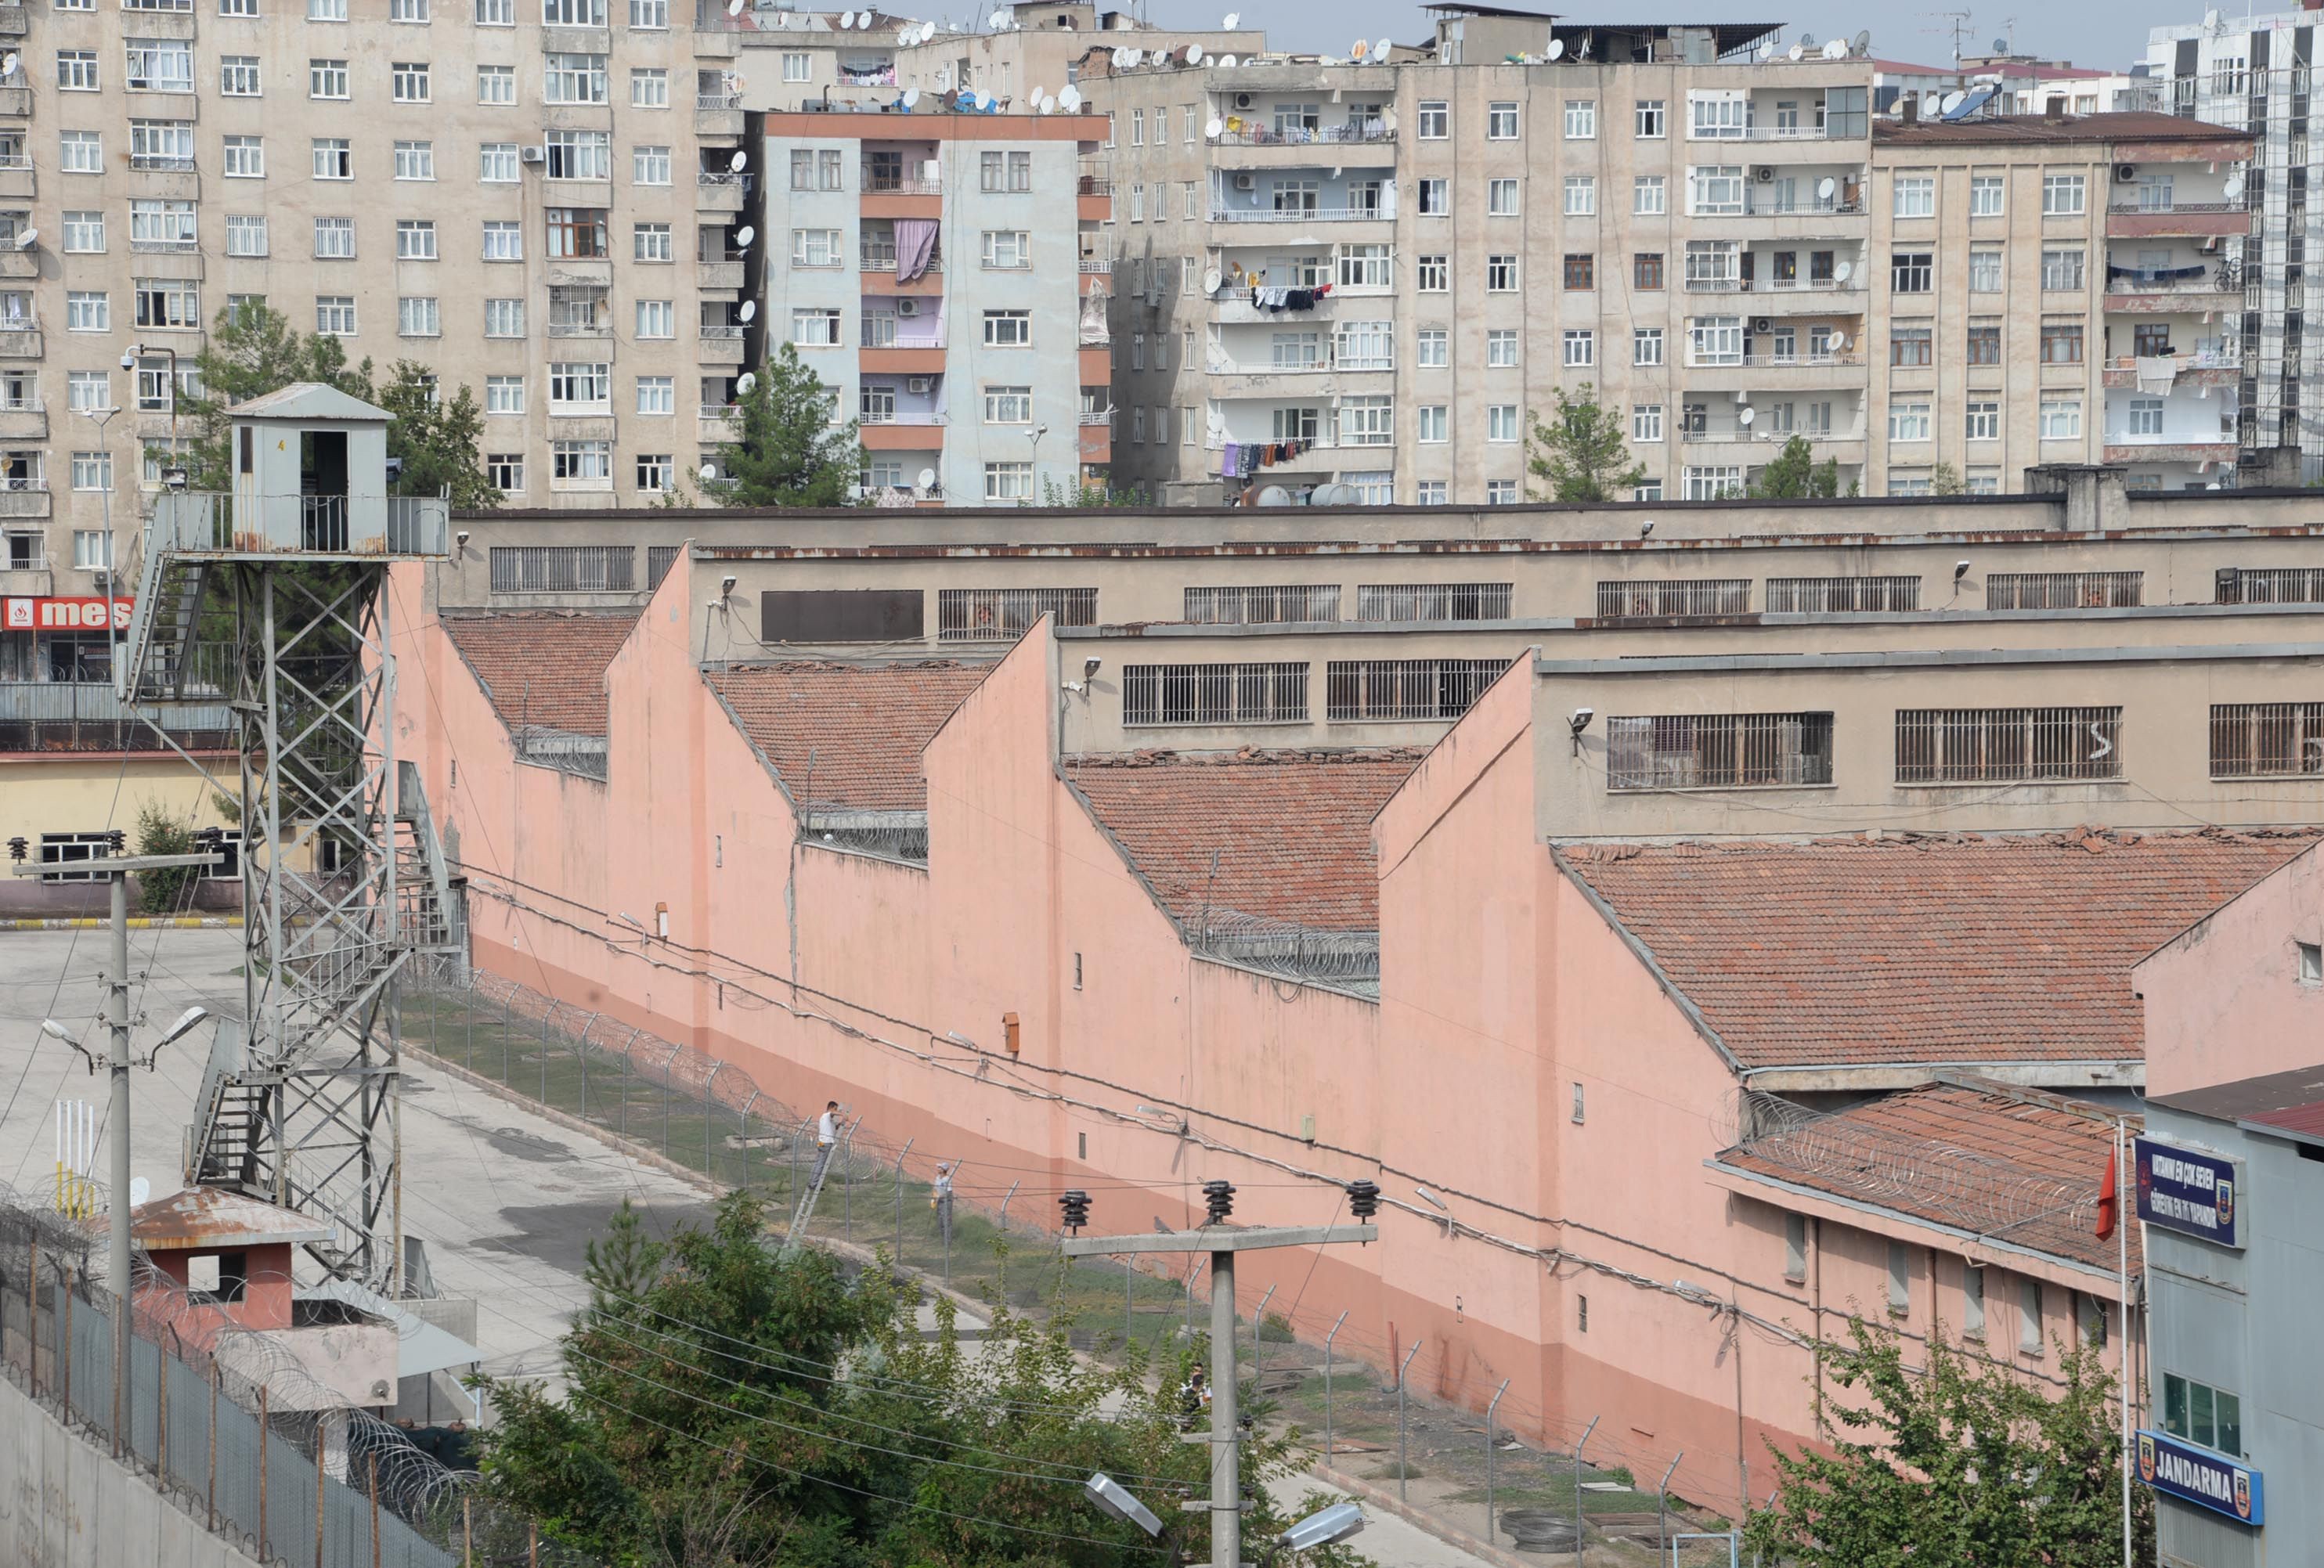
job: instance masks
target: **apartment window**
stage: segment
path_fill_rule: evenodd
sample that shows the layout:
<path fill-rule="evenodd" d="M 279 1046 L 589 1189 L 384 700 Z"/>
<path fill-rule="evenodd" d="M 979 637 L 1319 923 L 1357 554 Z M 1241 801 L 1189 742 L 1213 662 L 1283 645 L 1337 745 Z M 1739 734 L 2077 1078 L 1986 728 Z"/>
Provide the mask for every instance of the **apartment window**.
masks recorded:
<path fill-rule="evenodd" d="M 639 223 L 633 226 L 633 261 L 652 263 L 669 263 L 674 262 L 674 241 L 670 225 L 667 223 Z"/>
<path fill-rule="evenodd" d="M 1593 140 L 1597 134 L 1597 103 L 1593 100 L 1580 100 L 1567 99 L 1563 106 L 1564 137 L 1569 140 Z"/>
<path fill-rule="evenodd" d="M 543 26 L 603 29 L 608 24 L 605 0 L 543 0 Z"/>
<path fill-rule="evenodd" d="M 2122 776 L 2120 706 L 1963 709 L 1901 709 L 1895 717 L 1895 775 L 1898 784 L 1968 783 L 2115 779 Z"/>
<path fill-rule="evenodd" d="M 1030 346 L 1030 312 L 1027 310 L 986 310 L 982 318 L 982 341 L 986 346 Z"/>
<path fill-rule="evenodd" d="M 203 325 L 198 300 L 198 284 L 185 280 L 135 279 L 134 290 L 135 324 L 140 327 L 167 329 L 199 329 Z"/>
<path fill-rule="evenodd" d="M 1900 218 L 1931 217 L 1935 216 L 1934 178 L 1929 175 L 1898 175 L 1894 185 L 1894 217 Z"/>
<path fill-rule="evenodd" d="M 262 96 L 260 65 L 256 57 L 242 56 L 223 56 L 220 61 L 220 89 L 223 96 L 255 97 Z"/>
<path fill-rule="evenodd" d="M 1646 444 L 1658 444 L 1664 440 L 1665 418 L 1663 406 L 1656 404 L 1636 404 L 1632 410 L 1631 435 L 1634 441 Z"/>
<path fill-rule="evenodd" d="M 1498 101 L 1489 104 L 1487 140 L 1516 140 L 1519 134 L 1519 106 L 1515 101 Z"/>
<path fill-rule="evenodd" d="M 307 0 L 307 19 L 310 22 L 326 22 L 345 23 L 347 19 L 347 0 Z"/>
<path fill-rule="evenodd" d="M 67 330 L 81 332 L 105 332 L 110 330 L 109 297 L 105 291 L 70 291 L 67 296 Z"/>
<path fill-rule="evenodd" d="M 521 454 L 489 453 L 484 457 L 488 483 L 503 493 L 521 493 L 524 488 L 524 461 Z"/>
<path fill-rule="evenodd" d="M 515 75 L 513 66 L 480 65 L 477 69 L 478 101 L 481 105 L 496 106 L 512 105 L 515 101 Z"/>
<path fill-rule="evenodd" d="M 1301 661 L 1277 663 L 1226 663 L 1169 665 L 1128 665 L 1123 671 L 1122 721 L 1126 725 L 1206 724 L 1306 722 L 1309 664 Z"/>
<path fill-rule="evenodd" d="M 1588 328 L 1566 328 L 1562 334 L 1563 364 L 1567 367 L 1587 367 L 1594 364 L 1594 331 Z"/>
<path fill-rule="evenodd" d="M 1563 287 L 1568 291 L 1585 291 L 1595 289 L 1594 268 L 1594 255 L 1590 254 L 1566 254 L 1563 259 Z"/>
<path fill-rule="evenodd" d="M 520 161 L 518 147 L 515 143 L 483 143 L 480 150 L 480 181 L 489 183 L 514 183 L 520 180 Z"/>
<path fill-rule="evenodd" d="M 1993 610 L 2016 610 L 2135 607 L 2143 602 L 2143 571 L 2072 571 L 2043 573 L 1991 573 L 1986 578 L 1986 608 Z"/>
<path fill-rule="evenodd" d="M 2003 287 L 2003 253 L 1998 247 L 1982 247 L 1970 250 L 1969 255 L 1969 286 L 1971 292 L 2000 292 Z"/>
<path fill-rule="evenodd" d="M 399 180 L 432 180 L 436 178 L 432 141 L 397 141 L 393 146 L 393 177 Z"/>
<path fill-rule="evenodd" d="M 1966 404 L 1964 438 L 1970 441 L 1996 440 L 1999 438 L 2000 406 L 1997 401 L 1982 400 L 1969 401 Z"/>
<path fill-rule="evenodd" d="M 982 190 L 989 193 L 1029 191 L 1030 188 L 1030 153 L 986 151 L 980 153 L 980 183 Z"/>
<path fill-rule="evenodd" d="M 1416 291 L 1425 292 L 1442 292 L 1449 291 L 1449 258 L 1443 254 L 1423 254 L 1416 259 Z"/>
<path fill-rule="evenodd" d="M 668 31 L 669 24 L 668 0 L 631 0 L 629 7 L 629 27 L 634 30 L 648 31 Z"/>
<path fill-rule="evenodd" d="M 640 145 L 633 148 L 632 171 L 632 183 L 639 186 L 669 186 L 672 182 L 672 162 L 671 149 L 666 145 Z"/>
<path fill-rule="evenodd" d="M 104 170 L 101 134 L 95 132 L 67 131 L 60 134 L 60 171 L 70 173 L 102 173 Z M 229 143 L 244 139 L 228 138 Z"/>
<path fill-rule="evenodd" d="M 831 268 L 842 265 L 841 237 L 838 229 L 796 229 L 792 231 L 791 263 L 796 267 Z"/>
<path fill-rule="evenodd" d="M 1637 216 L 1661 216 L 1666 213 L 1666 190 L 1665 176 L 1637 176 L 1634 180 L 1634 214 Z"/>
<path fill-rule="evenodd" d="M 826 308 L 795 307 L 792 311 L 791 343 L 801 346 L 835 347 L 840 344 L 840 313 L 837 309 Z"/>
<path fill-rule="evenodd" d="M 1393 284 L 1393 260 L 1391 247 L 1385 244 L 1343 244 L 1337 260 L 1337 286 L 1342 288 L 1387 289 Z"/>
<path fill-rule="evenodd" d="M 430 0 L 390 0 L 389 20 L 394 23 L 426 24 L 431 21 Z"/>
<path fill-rule="evenodd" d="M 403 297 L 399 300 L 399 335 L 407 337 L 435 337 L 440 336 L 438 300 L 433 297 Z"/>
<path fill-rule="evenodd" d="M 1248 624 L 1331 622 L 1340 619 L 1340 588 L 1335 585 L 1270 585 L 1232 587 L 1186 587 L 1184 591 L 1182 619 L 1203 624 Z"/>
<path fill-rule="evenodd" d="M 228 215 L 226 220 L 226 254 L 231 256 L 264 257 L 269 254 L 267 219 L 262 215 Z"/>
<path fill-rule="evenodd" d="M 2040 437 L 2046 440 L 2080 439 L 2082 432 L 2082 404 L 2080 399 L 2043 400 L 2040 408 Z"/>
<path fill-rule="evenodd" d="M 2021 1276 L 2019 1282 L 2020 1292 L 2019 1313 L 2019 1351 L 2024 1355 L 2038 1356 L 2043 1352 L 2044 1342 L 2043 1322 L 2043 1295 L 2041 1282 Z"/>
<path fill-rule="evenodd" d="M 2046 291 L 2081 291 L 2085 286 L 2085 252 L 2081 246 L 2045 248 L 2042 253 L 2041 286 Z"/>
<path fill-rule="evenodd" d="M 1699 165 L 1689 169 L 1690 210 L 1696 215 L 1720 216 L 1740 215 L 1746 211 L 1746 171 L 1743 165 Z"/>
<path fill-rule="evenodd" d="M 1495 404 L 1488 406 L 1488 441 L 1496 444 L 1513 444 L 1522 439 L 1519 406 L 1515 404 Z"/>
<path fill-rule="evenodd" d="M 1908 1316 L 1910 1309 L 1910 1252 L 1904 1242 L 1891 1241 L 1886 1243 L 1886 1305 L 1890 1314 L 1898 1316 Z"/>
<path fill-rule="evenodd" d="M 999 270 L 1022 270 L 1030 267 L 1029 231 L 983 231 L 982 237 L 982 263 L 984 267 Z"/>
<path fill-rule="evenodd" d="M 2001 362 L 2001 327 L 1996 325 L 1973 325 L 1968 327 L 1966 347 L 1968 364 L 1973 365 L 1998 365 Z"/>
<path fill-rule="evenodd" d="M 2324 772 L 2324 703 L 2248 703 L 2215 705 L 2210 709 L 2210 775 L 2214 778 L 2260 776 L 2313 776 Z M 2308 979 L 2304 953 L 2302 978 Z"/>
<path fill-rule="evenodd" d="M 782 80 L 787 83 L 805 83 L 811 79 L 812 55 L 800 51 L 786 51 L 782 57 Z"/>
<path fill-rule="evenodd" d="M 1804 1282 L 1807 1277 L 1807 1221 L 1805 1216 L 1794 1213 L 1786 1213 L 1784 1217 L 1785 1225 L 1784 1263 L 1784 1278 L 1794 1283 Z"/>
<path fill-rule="evenodd" d="M 434 220 L 401 219 L 397 222 L 397 256 L 399 260 L 416 261 L 433 261 L 438 259 L 437 233 Z"/>
<path fill-rule="evenodd" d="M 2129 401 L 2127 410 L 2127 431 L 2132 436 L 2160 437 L 2163 431 L 2164 401 L 2159 398 L 2135 398 Z"/>
<path fill-rule="evenodd" d="M 604 259 L 609 256 L 606 212 L 601 208 L 545 208 L 543 214 L 550 259 Z"/>
<path fill-rule="evenodd" d="M 635 411 L 641 415 L 670 415 L 675 413 L 675 383 L 673 378 L 666 376 L 641 376 L 637 378 L 635 385 Z"/>
<path fill-rule="evenodd" d="M 612 443 L 602 440 L 561 440 L 551 442 L 551 485 L 581 488 L 609 486 L 612 479 Z"/>
<path fill-rule="evenodd" d="M 525 336 L 524 301 L 521 299 L 485 299 L 484 303 L 484 336 L 489 338 L 520 338 Z"/>
<path fill-rule="evenodd" d="M 132 90 L 189 93 L 193 88 L 191 45 L 182 41 L 131 38 L 125 41 L 127 78 L 125 85 Z"/>
<path fill-rule="evenodd" d="M 1452 719 L 1465 714 L 1481 694 L 1508 668 L 1506 659 L 1435 658 L 1403 659 L 1332 660 L 1326 667 L 1327 717 L 1335 722 Z"/>
<path fill-rule="evenodd" d="M 1420 405 L 1416 410 L 1416 441 L 1422 444 L 1438 444 L 1449 441 L 1449 411 L 1446 405 Z"/>
<path fill-rule="evenodd" d="M 2086 177 L 2080 173 L 2045 173 L 2043 177 L 2043 212 L 2044 216 L 2079 216 L 2087 211 Z"/>
<path fill-rule="evenodd" d="M 1909 327 L 1892 327 L 1890 364 L 1895 367 L 1924 367 L 1932 364 L 1932 328 Z"/>
<path fill-rule="evenodd" d="M 521 225 L 515 221 L 488 220 L 483 224 L 483 240 L 482 259 L 488 262 L 514 262 L 522 260 L 521 231 Z"/>
<path fill-rule="evenodd" d="M 485 379 L 484 413 L 498 415 L 522 415 L 526 405 L 524 378 L 517 375 L 488 375 Z"/>
<path fill-rule="evenodd" d="M 1359 586 L 1357 619 L 1369 623 L 1397 623 L 1424 621 L 1474 622 L 1508 619 L 1513 585 L 1508 583 L 1455 583 L 1448 584 L 1376 584 Z"/>
<path fill-rule="evenodd" d="M 1833 715 L 1828 712 L 1636 716 L 1617 716 L 1609 721 L 1607 778 L 1610 791 L 1819 786 L 1832 782 Z M 1623 603 L 1629 599 L 1628 590 L 1655 586 L 1647 584 L 1606 584 L 1600 586 L 1602 614 L 1609 587 L 1623 591 Z M 1694 588 L 1709 584 L 1670 584 L 1664 586 Z"/>
<path fill-rule="evenodd" d="M 113 487 L 113 455 L 108 451 L 75 451 L 70 456 L 70 481 L 72 490 L 91 492 L 110 491 Z M 85 537 L 92 541 L 90 553 L 94 556 L 102 548 L 104 558 L 91 563 L 97 569 L 108 569 L 112 565 L 109 536 L 94 530 L 76 534 L 76 543 Z M 81 567 L 80 551 L 76 549 L 76 567 Z"/>
<path fill-rule="evenodd" d="M 1486 267 L 1486 288 L 1488 292 L 1515 292 L 1518 287 L 1519 260 L 1515 254 L 1489 255 Z"/>
<path fill-rule="evenodd" d="M 1889 410 L 1889 439 L 1899 442 L 1926 441 L 1932 438 L 1931 404 L 1925 401 L 1892 401 Z"/>
<path fill-rule="evenodd" d="M 554 362 L 549 366 L 549 396 L 551 408 L 565 407 L 597 408 L 610 405 L 610 366 L 603 363 Z"/>
<path fill-rule="evenodd" d="M 1596 180 L 1593 175 L 1568 175 L 1563 180 L 1564 213 L 1569 216 L 1591 216 L 1595 215 Z M 1516 211 L 1516 180 L 1506 181 L 1511 188 L 1507 211 L 1513 215 Z"/>
<path fill-rule="evenodd" d="M 62 249 L 68 254 L 102 254 L 106 248 L 106 223 L 102 212 L 96 210 L 68 211 L 62 215 Z"/>
<path fill-rule="evenodd" d="M 610 137 L 606 132 L 578 130 L 549 130 L 546 137 L 546 176 L 552 180 L 611 180 Z"/>
<path fill-rule="evenodd" d="M 480 26 L 495 27 L 513 27 L 515 23 L 515 0 L 475 0 L 474 13 L 475 23 Z"/>
<path fill-rule="evenodd" d="M 429 65 L 425 62 L 392 62 L 391 73 L 392 99 L 396 103 L 424 104 L 431 101 Z"/>
<path fill-rule="evenodd" d="M 1024 502 L 1032 500 L 1032 464 L 1028 461 L 986 462 L 983 468 L 984 499 L 992 502 Z"/>
<path fill-rule="evenodd" d="M 1342 446 L 1386 446 L 1393 443 L 1392 399 L 1385 394 L 1343 396 L 1340 410 L 1339 436 Z"/>
<path fill-rule="evenodd" d="M 1444 139 L 1449 137 L 1449 106 L 1445 100 L 1422 100 L 1417 106 L 1417 137 L 1424 140 Z"/>
<path fill-rule="evenodd" d="M 345 180 L 353 179 L 351 143 L 346 138 L 316 138 L 311 144 L 312 173 L 316 180 Z"/>
<path fill-rule="evenodd" d="M 1416 335 L 1416 365 L 1420 368 L 1449 368 L 1449 334 L 1445 328 L 1422 328 Z"/>
<path fill-rule="evenodd" d="M 664 109 L 669 107 L 669 72 L 665 68 L 632 69 L 630 77 L 632 106 L 640 108 Z"/>
<path fill-rule="evenodd" d="M 353 259 L 355 254 L 355 225 L 352 217 L 325 217 L 314 219 L 314 256 L 318 259 Z"/>
<path fill-rule="evenodd" d="M 607 102 L 607 56 L 595 53 L 550 51 L 544 55 L 544 101 L 553 105 L 601 105 Z"/>
<path fill-rule="evenodd" d="M 346 61 L 343 60 L 312 59 L 309 63 L 310 98 L 346 100 L 349 96 L 349 74 Z"/>
<path fill-rule="evenodd" d="M 1443 505 L 1447 503 L 1447 485 L 1443 480 L 1418 482 L 1416 485 L 1415 503 L 1421 505 Z"/>
<path fill-rule="evenodd" d="M 2241 1458 L 2240 1397 L 2236 1394 L 2172 1372 L 2163 1375 L 2162 1429 L 2168 1434 L 2235 1458 Z"/>
<path fill-rule="evenodd" d="M 1487 332 L 1488 368 L 1514 368 L 1519 364 L 1519 333 L 1514 328 L 1494 328 Z"/>
<path fill-rule="evenodd" d="M 97 61 L 94 52 L 86 51 L 59 51 L 57 56 L 57 83 L 60 89 L 72 91 L 97 91 L 99 87 Z"/>
<path fill-rule="evenodd" d="M 1923 294 L 1932 291 L 1933 284 L 1933 252 L 1896 252 L 1892 254 L 1892 292 L 1899 294 Z"/>
<path fill-rule="evenodd" d="M 1740 365 L 1743 362 L 1744 319 L 1738 316 L 1692 317 L 1689 320 L 1689 363 L 1697 365 Z"/>
<path fill-rule="evenodd" d="M 2003 215 L 2005 180 L 2001 175 L 1972 175 L 1970 181 L 1969 213 L 1971 217 L 1998 217 Z"/>
<path fill-rule="evenodd" d="M 103 371 L 73 371 L 68 373 L 68 411 L 81 412 L 104 410 L 113 406 L 109 385 L 109 373 Z"/>
<path fill-rule="evenodd" d="M 357 333 L 356 304 L 354 298 L 346 296 L 318 296 L 316 302 L 316 333 L 322 336 L 352 337 Z"/>
<path fill-rule="evenodd" d="M 983 421 L 988 424 L 1028 425 L 1033 422 L 1031 388 L 1025 385 L 987 385 L 983 392 Z"/>

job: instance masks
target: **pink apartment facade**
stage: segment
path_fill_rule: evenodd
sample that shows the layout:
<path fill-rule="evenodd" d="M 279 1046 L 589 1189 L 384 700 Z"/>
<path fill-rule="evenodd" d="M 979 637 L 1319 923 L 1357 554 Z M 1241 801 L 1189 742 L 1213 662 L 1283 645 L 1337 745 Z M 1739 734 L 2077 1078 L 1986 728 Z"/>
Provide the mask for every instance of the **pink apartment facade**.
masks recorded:
<path fill-rule="evenodd" d="M 1523 657 L 1430 749 L 1061 755 L 1069 706 L 1102 681 L 1041 623 L 999 659 L 701 665 L 689 611 L 710 589 L 684 551 L 642 612 L 420 613 L 420 577 L 401 576 L 399 755 L 417 759 L 468 894 L 475 964 L 521 983 L 706 1048 L 793 1106 L 844 1099 L 886 1135 L 950 1158 L 1046 1169 L 1054 1187 L 1100 1186 L 1099 1229 L 1187 1222 L 1205 1179 L 1249 1185 L 1239 1218 L 1323 1223 L 1359 1176 L 1384 1189 L 1381 1243 L 1242 1269 L 1246 1311 L 1274 1284 L 1306 1338 L 1350 1313 L 1340 1345 L 1386 1366 L 1420 1339 L 1415 1388 L 1478 1406 L 1508 1378 L 1518 1429 L 1554 1444 L 1603 1416 L 1592 1450 L 1637 1467 L 1685 1451 L 1674 1490 L 1729 1511 L 1766 1493 L 1765 1443 L 1807 1437 L 1816 1394 L 1806 1340 L 1861 1312 L 1915 1337 L 1980 1328 L 1989 1353 L 2040 1378 L 2057 1337 L 2100 1328 L 2125 1345 L 2116 1254 L 2088 1224 L 2118 1114 L 2056 1093 L 2135 1086 L 2144 1045 L 2130 964 L 2313 842 L 2305 833 L 2075 834 L 1549 845 L 1536 827 L 1572 737 Z M 1189 945 L 1223 911 L 1309 930 L 1378 934 L 1378 987 L 1298 984 Z M 1851 1152 L 1940 1148 L 1958 1156 L 1951 1204 L 1866 1176 Z M 518 731 L 540 724 L 602 742 L 604 779 L 519 762 Z M 853 851 L 850 834 L 924 822 L 925 861 Z"/>

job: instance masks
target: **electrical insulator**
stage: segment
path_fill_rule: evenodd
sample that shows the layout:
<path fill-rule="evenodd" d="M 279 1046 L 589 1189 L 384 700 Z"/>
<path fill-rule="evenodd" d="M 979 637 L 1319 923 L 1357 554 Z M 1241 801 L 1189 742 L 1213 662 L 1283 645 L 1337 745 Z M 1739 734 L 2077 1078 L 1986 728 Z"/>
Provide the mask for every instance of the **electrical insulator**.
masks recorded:
<path fill-rule="evenodd" d="M 28 848 L 27 839 L 21 835 L 8 839 L 8 846 L 12 860 L 22 863 L 27 857 Z"/>
<path fill-rule="evenodd" d="M 1057 1200 L 1062 1212 L 1063 1223 L 1068 1231 L 1077 1233 L 1088 1222 L 1091 1200 L 1087 1193 L 1078 1188 L 1063 1193 Z"/>
<path fill-rule="evenodd" d="M 1234 1187 L 1223 1179 L 1204 1184 L 1203 1190 L 1205 1199 L 1208 1224 L 1224 1223 L 1231 1213 Z"/>
<path fill-rule="evenodd" d="M 1349 1184 L 1347 1190 L 1349 1205 L 1351 1214 L 1360 1221 L 1368 1221 L 1376 1216 L 1379 1208 L 1379 1190 L 1376 1184 L 1367 1179 L 1360 1179 Z"/>

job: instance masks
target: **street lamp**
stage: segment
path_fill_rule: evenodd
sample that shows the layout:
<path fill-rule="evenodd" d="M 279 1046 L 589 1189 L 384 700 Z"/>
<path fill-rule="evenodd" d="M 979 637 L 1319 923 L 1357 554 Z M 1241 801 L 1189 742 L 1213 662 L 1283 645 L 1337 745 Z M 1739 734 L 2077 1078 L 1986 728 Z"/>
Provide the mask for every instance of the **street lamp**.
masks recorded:
<path fill-rule="evenodd" d="M 1045 424 L 1037 424 L 1028 429 L 1026 432 L 1032 453 L 1030 484 L 1029 490 L 1031 495 L 1038 495 L 1038 441 L 1047 434 L 1048 427 Z"/>

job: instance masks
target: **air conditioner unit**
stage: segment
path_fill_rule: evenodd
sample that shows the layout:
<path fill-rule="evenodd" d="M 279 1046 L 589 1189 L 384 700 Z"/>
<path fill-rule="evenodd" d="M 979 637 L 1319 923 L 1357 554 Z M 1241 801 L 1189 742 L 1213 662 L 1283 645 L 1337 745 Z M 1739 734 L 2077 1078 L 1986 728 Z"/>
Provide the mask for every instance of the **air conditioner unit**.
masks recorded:
<path fill-rule="evenodd" d="M 1238 93 L 1233 96 L 1233 106 L 1239 110 L 1247 110 L 1252 106 L 1252 95 L 1246 93 Z"/>
<path fill-rule="evenodd" d="M 1751 329 L 1756 335 L 1772 332 L 1773 322 L 1771 318 L 1760 317 L 1753 318 Z"/>
<path fill-rule="evenodd" d="M 1772 183 L 1775 177 L 1775 170 L 1770 166 L 1757 166 L 1754 171 L 1755 181 L 1761 183 Z"/>
<path fill-rule="evenodd" d="M 521 163 L 530 164 L 540 164 L 546 162 L 546 151 L 544 147 L 528 145 L 520 149 L 520 159 Z"/>
<path fill-rule="evenodd" d="M 2135 164 L 2124 163 L 2116 166 L 2115 171 L 2116 181 L 2122 183 L 2127 183 L 2135 181 L 2137 176 L 2137 169 Z"/>
<path fill-rule="evenodd" d="M 926 376 L 915 376 L 906 378 L 906 389 L 910 394 L 922 395 L 929 393 L 932 390 L 934 378 Z"/>
<path fill-rule="evenodd" d="M 914 318 L 920 314 L 921 303 L 917 298 L 901 298 L 897 301 L 896 313 L 899 318 Z"/>
<path fill-rule="evenodd" d="M 1256 189 L 1256 178 L 1254 174 L 1246 172 L 1235 174 L 1233 180 L 1233 188 L 1238 190 L 1249 191 Z"/>

